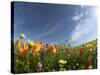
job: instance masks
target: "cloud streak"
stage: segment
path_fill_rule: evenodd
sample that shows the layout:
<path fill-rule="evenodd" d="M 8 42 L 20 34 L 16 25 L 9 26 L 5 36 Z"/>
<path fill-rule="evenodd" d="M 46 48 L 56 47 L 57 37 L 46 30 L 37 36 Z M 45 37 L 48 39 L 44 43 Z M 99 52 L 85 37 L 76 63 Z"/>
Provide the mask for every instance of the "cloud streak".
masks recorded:
<path fill-rule="evenodd" d="M 89 34 L 90 31 L 93 26 L 92 21 L 92 19 L 84 19 L 86 20 L 81 20 L 76 26 L 72 32 L 70 37 L 71 39 L 71 41 L 75 41 L 83 37 L 88 34 Z M 87 27 L 87 25 L 88 25 L 88 26 Z"/>
<path fill-rule="evenodd" d="M 71 18 L 67 19 L 69 18 L 66 18 L 62 20 L 57 22 L 58 23 L 53 24 L 53 25 L 49 30 L 50 24 L 46 24 L 48 25 L 42 30 L 46 30 L 48 31 L 46 31 L 42 34 L 37 36 L 36 38 L 41 39 L 39 38 L 43 38 L 53 33 L 61 27 L 60 25 L 63 25 L 61 24 L 69 20 Z M 48 30 L 47 29 L 48 27 Z"/>
<path fill-rule="evenodd" d="M 47 23 L 45 27 L 44 27 L 42 31 L 46 31 L 50 26 L 50 23 Z"/>
<path fill-rule="evenodd" d="M 73 16 L 72 19 L 72 20 L 76 21 L 80 20 L 83 16 L 84 14 L 82 12 L 81 14 Z"/>

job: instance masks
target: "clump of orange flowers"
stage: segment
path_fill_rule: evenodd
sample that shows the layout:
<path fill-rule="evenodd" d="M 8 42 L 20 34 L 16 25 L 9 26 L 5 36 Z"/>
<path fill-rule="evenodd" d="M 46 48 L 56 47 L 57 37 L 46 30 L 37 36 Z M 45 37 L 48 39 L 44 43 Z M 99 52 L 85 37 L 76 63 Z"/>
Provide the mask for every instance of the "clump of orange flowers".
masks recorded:
<path fill-rule="evenodd" d="M 43 42 L 40 41 L 36 42 L 36 43 L 34 51 L 35 54 L 39 53 L 42 47 L 42 43 Z"/>
<path fill-rule="evenodd" d="M 28 44 L 23 44 L 22 46 L 18 48 L 19 50 L 20 55 L 21 54 L 25 53 L 28 49 L 29 48 Z"/>
<path fill-rule="evenodd" d="M 45 46 L 45 50 L 47 53 L 50 52 L 54 54 L 55 54 L 57 50 L 56 47 L 49 44 L 46 44 Z"/>
<path fill-rule="evenodd" d="M 24 41 L 22 44 L 22 39 L 26 38 L 25 37 L 24 33 L 23 35 L 22 33 L 20 36 L 20 39 L 16 41 L 16 47 L 18 47 L 19 53 L 22 54 L 26 52 L 26 51 L 30 51 L 30 53 L 34 53 L 34 54 L 38 55 L 42 48 L 44 47 L 45 52 L 49 53 L 47 52 L 49 52 L 53 54 L 55 54 L 57 50 L 57 48 L 56 47 L 49 44 L 43 45 L 44 44 L 40 41 L 35 42 L 33 41 L 29 41 L 28 43 L 24 43 Z"/>

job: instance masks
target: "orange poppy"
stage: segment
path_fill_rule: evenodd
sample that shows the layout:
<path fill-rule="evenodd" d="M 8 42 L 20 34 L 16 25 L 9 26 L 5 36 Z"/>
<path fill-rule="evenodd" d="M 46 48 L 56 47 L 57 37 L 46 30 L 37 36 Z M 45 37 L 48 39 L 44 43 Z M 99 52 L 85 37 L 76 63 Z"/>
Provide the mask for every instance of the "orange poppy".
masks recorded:
<path fill-rule="evenodd" d="M 52 53 L 55 54 L 57 50 L 55 47 L 54 48 L 53 46 Z"/>
<path fill-rule="evenodd" d="M 49 44 L 46 44 L 45 47 L 46 52 L 49 48 Z"/>
<path fill-rule="evenodd" d="M 24 50 L 28 50 L 28 44 L 24 44 L 23 47 Z"/>
<path fill-rule="evenodd" d="M 24 49 L 22 46 L 20 49 L 19 47 L 19 53 L 23 54 L 25 50 Z"/>
<path fill-rule="evenodd" d="M 34 50 L 35 53 L 37 53 L 41 50 L 42 46 L 42 42 L 41 41 L 37 41 L 39 42 L 36 42 L 36 48 Z"/>
<path fill-rule="evenodd" d="M 57 50 L 54 46 L 50 46 L 49 51 L 54 54 L 55 54 Z"/>

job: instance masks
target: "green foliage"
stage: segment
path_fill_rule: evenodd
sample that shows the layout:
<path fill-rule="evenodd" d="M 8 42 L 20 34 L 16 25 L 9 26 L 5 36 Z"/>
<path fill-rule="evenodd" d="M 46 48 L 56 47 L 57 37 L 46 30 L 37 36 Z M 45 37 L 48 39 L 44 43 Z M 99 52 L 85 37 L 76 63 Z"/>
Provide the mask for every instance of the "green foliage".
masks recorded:
<path fill-rule="evenodd" d="M 72 70 L 87 69 L 91 69 L 89 68 L 93 69 L 97 68 L 97 40 L 95 40 L 90 42 L 89 42 L 85 44 L 83 45 L 85 46 L 81 45 L 73 48 L 68 48 L 64 47 L 64 48 L 61 47 L 57 48 L 57 50 L 56 54 L 49 53 L 45 53 L 44 51 L 43 55 L 41 52 L 43 51 L 41 51 L 39 55 L 34 55 L 36 54 L 27 52 L 23 54 L 19 54 L 18 49 L 19 48 L 15 47 L 14 52 L 14 69 L 15 73 L 21 73 L 36 72 L 43 72 L 58 71 Z M 61 60 L 61 59 L 67 62 L 68 63 L 62 64 L 57 61 Z M 38 62 L 41 62 L 43 66 L 40 69 L 37 65 Z M 80 50 L 82 46 L 82 55 L 80 55 Z M 87 60 L 88 57 L 90 61 Z M 92 46 L 89 46 L 90 45 Z M 89 65 L 86 65 L 87 64 Z"/>

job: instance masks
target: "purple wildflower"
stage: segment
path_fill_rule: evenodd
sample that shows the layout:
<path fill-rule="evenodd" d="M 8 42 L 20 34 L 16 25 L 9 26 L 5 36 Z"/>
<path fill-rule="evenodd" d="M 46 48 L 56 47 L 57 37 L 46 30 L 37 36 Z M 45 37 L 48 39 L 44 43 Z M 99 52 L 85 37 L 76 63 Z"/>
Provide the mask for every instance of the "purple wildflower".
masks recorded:
<path fill-rule="evenodd" d="M 42 68 L 43 64 L 40 62 L 37 63 L 38 68 Z"/>

